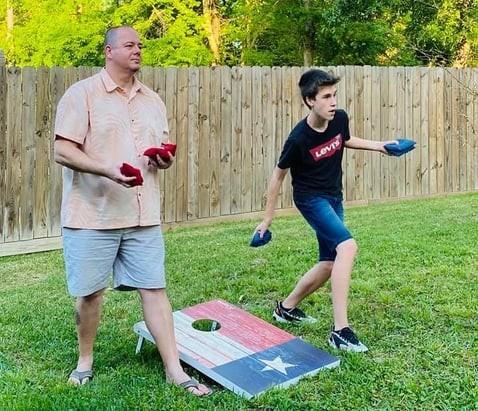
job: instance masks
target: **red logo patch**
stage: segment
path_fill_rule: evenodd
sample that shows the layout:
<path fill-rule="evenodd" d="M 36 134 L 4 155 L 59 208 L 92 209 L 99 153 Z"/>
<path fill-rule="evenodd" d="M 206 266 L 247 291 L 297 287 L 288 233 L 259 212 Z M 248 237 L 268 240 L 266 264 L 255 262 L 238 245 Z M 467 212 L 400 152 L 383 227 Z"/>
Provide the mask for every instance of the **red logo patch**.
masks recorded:
<path fill-rule="evenodd" d="M 309 151 L 316 162 L 324 158 L 330 157 L 336 152 L 341 149 L 342 145 L 342 138 L 341 134 L 337 134 L 334 138 L 327 142 L 321 145 L 311 149 Z"/>

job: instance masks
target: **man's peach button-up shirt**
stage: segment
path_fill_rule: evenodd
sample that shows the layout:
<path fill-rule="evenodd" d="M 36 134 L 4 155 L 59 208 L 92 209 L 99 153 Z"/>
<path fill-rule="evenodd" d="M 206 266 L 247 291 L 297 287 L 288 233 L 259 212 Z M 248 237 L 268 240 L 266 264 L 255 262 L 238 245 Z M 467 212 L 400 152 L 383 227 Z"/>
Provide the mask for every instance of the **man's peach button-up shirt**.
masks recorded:
<path fill-rule="evenodd" d="M 129 96 L 117 85 L 103 68 L 99 73 L 73 84 L 65 93 L 58 105 L 55 126 L 55 135 L 75 142 L 87 155 L 112 167 L 120 167 L 124 161 L 140 169 L 144 180 L 143 186 L 127 188 L 107 178 L 87 173 L 75 171 L 67 167 L 63 167 L 63 192 L 61 218 L 62 226 L 72 228 L 107 229 L 156 225 L 160 224 L 160 191 L 157 168 L 148 164 L 148 158 L 142 154 L 148 147 L 156 147 L 169 138 L 166 109 L 159 95 L 136 79 Z"/>

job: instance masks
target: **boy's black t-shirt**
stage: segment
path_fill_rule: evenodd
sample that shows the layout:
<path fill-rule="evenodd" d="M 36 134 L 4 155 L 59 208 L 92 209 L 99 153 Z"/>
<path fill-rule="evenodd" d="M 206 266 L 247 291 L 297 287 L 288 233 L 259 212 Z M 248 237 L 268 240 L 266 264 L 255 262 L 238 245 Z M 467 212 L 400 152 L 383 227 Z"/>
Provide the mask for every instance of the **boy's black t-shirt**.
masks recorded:
<path fill-rule="evenodd" d="M 343 110 L 337 110 L 333 118 L 324 132 L 318 132 L 310 127 L 304 119 L 299 122 L 290 133 L 285 143 L 278 162 L 278 167 L 282 169 L 291 168 L 292 183 L 294 195 L 300 197 L 312 195 L 328 195 L 338 197 L 342 195 L 342 159 L 346 141 L 350 139 L 349 122 L 347 113 Z"/>

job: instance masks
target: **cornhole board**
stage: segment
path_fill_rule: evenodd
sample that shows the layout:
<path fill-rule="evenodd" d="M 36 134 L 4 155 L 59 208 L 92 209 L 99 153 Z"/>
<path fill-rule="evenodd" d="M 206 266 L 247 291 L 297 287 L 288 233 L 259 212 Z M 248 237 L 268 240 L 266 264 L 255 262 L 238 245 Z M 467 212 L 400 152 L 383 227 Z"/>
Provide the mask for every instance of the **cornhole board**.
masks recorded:
<path fill-rule="evenodd" d="M 303 377 L 314 375 L 320 370 L 339 366 L 340 360 L 293 335 L 221 299 L 217 299 L 173 312 L 175 332 L 178 349 L 181 360 L 231 391 L 247 398 L 252 398 L 273 387 L 284 388 L 296 383 Z M 155 342 L 142 320 L 134 325 L 134 332 L 139 335 L 136 352 L 140 352 L 144 339 Z M 197 325 L 201 323 L 212 324 L 207 331 L 198 330 Z"/>

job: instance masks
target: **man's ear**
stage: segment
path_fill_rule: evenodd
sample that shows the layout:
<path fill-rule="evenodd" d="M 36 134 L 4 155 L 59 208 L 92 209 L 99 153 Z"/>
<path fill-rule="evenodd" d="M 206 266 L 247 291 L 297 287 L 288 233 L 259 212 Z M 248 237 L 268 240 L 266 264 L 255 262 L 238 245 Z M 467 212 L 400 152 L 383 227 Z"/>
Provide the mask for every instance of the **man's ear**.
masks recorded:
<path fill-rule="evenodd" d="M 112 48 L 111 47 L 108 43 L 104 48 L 104 50 L 105 56 L 109 56 L 111 53 Z"/>

